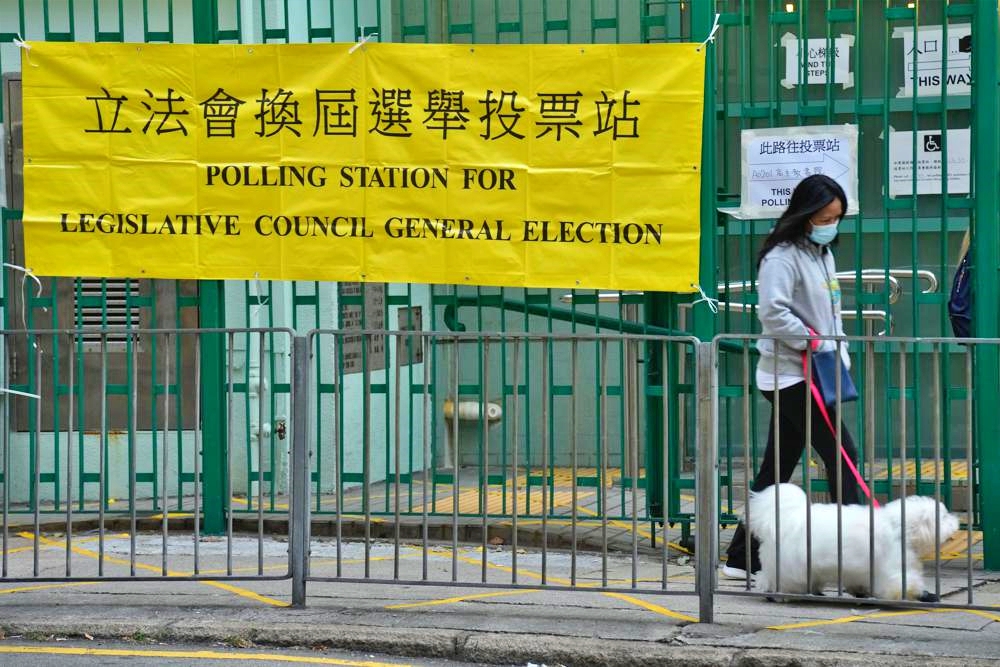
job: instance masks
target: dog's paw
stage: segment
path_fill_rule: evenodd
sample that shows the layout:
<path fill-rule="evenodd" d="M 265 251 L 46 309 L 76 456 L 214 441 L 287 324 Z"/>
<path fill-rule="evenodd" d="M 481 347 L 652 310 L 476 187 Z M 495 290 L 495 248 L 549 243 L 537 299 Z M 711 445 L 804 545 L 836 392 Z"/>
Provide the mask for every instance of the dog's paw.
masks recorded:
<path fill-rule="evenodd" d="M 924 590 L 920 594 L 916 599 L 921 602 L 940 602 L 940 598 L 937 594 Z"/>

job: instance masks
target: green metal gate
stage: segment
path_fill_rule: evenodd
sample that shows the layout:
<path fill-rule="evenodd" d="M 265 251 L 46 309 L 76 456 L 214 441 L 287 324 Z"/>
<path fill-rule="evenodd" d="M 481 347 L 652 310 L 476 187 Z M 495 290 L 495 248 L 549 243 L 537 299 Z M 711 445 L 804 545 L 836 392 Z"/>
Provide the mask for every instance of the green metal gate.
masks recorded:
<path fill-rule="evenodd" d="M 802 0 L 795 2 L 717 2 L 721 27 L 717 42 L 714 92 L 715 170 L 714 196 L 702 202 L 719 212 L 716 219 L 718 270 L 710 284 L 717 286 L 721 304 L 717 332 L 756 332 L 754 289 L 756 253 L 773 220 L 737 220 L 723 211 L 740 206 L 740 131 L 748 129 L 850 124 L 859 128 L 858 165 L 860 215 L 844 218 L 837 255 L 841 286 L 847 291 L 846 333 L 866 336 L 886 330 L 901 336 L 950 336 L 946 303 L 963 235 L 972 229 L 975 266 L 996 267 L 996 119 L 982 110 L 995 107 L 997 19 L 995 2 L 849 2 Z M 858 361 L 854 369 L 861 380 L 874 373 L 888 393 L 873 398 L 879 416 L 874 430 L 865 429 L 861 409 L 854 411 L 852 427 L 861 450 L 882 457 L 889 453 L 900 425 L 892 420 L 904 403 L 915 405 L 922 385 L 936 370 L 953 384 L 942 396 L 944 459 L 943 497 L 949 503 L 963 494 L 956 492 L 996 467 L 991 447 L 979 447 L 972 471 L 952 459 L 964 429 L 961 347 L 952 346 L 934 367 L 931 345 L 916 345 L 904 380 L 892 375 L 885 349 Z M 740 423 L 742 350 L 735 350 L 720 361 L 729 384 L 721 388 L 724 431 L 720 435 L 725 504 L 731 508 L 737 486 L 731 474 L 745 438 L 761 449 L 767 425 L 763 401 L 757 399 L 749 434 Z M 918 493 L 933 494 L 934 474 L 923 464 L 935 435 L 929 414 L 911 410 L 906 432 Z M 995 271 L 977 273 L 977 336 L 996 335 Z M 996 501 L 988 484 L 977 489 L 979 517 L 985 531 L 987 566 L 997 566 L 998 533 L 991 518 Z M 934 180 L 923 173 L 924 147 L 918 144 L 919 131 L 939 131 L 944 175 Z M 889 185 L 900 165 L 900 154 L 892 148 L 891 133 L 906 133 L 904 157 L 912 160 L 911 186 L 901 194 Z M 984 375 L 995 361 L 985 348 L 977 359 L 979 406 L 995 404 L 996 379 Z M 981 413 L 976 416 L 977 443 L 992 443 L 994 428 Z M 897 473 L 890 466 L 876 484 L 876 491 L 891 492 Z M 974 167 L 965 187 L 948 177 L 948 168 L 968 170 L 970 160 Z M 850 85 L 830 75 L 844 57 L 854 80 Z M 948 46 L 971 31 L 971 41 L 960 43 L 958 57 Z M 795 59 L 787 44 L 808 44 Z M 971 49 L 971 86 L 969 65 L 956 62 Z M 971 129 L 971 141 L 961 146 L 961 131 Z M 703 261 L 713 251 L 703 247 Z M 699 338 L 706 332 L 695 324 Z M 813 488 L 825 488 L 818 478 Z"/>

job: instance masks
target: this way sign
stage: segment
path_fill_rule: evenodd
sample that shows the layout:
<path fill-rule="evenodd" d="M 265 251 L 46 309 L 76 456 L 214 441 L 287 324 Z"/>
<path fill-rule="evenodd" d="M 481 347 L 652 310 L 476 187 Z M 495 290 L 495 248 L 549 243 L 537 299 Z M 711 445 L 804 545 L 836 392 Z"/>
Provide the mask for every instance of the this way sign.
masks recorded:
<path fill-rule="evenodd" d="M 946 31 L 943 25 L 920 26 L 915 35 L 912 26 L 901 26 L 893 29 L 892 38 L 902 39 L 904 65 L 903 84 L 896 97 L 912 97 L 915 84 L 918 97 L 940 95 L 942 82 L 947 86 L 946 93 L 950 95 L 971 95 L 972 73 L 971 69 L 972 39 L 970 24 L 949 24 Z"/>

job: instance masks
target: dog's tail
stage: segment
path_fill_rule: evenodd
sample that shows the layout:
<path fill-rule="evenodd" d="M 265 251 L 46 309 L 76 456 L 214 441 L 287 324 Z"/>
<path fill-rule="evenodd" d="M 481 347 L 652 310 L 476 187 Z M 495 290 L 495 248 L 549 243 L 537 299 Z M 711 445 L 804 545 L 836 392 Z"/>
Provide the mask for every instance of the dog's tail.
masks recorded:
<path fill-rule="evenodd" d="M 776 534 L 779 522 L 801 520 L 804 514 L 806 502 L 805 494 L 798 486 L 791 484 L 771 485 L 760 492 L 752 492 L 749 503 L 749 526 L 752 534 L 760 540 L 767 542 L 774 542 L 777 538 Z M 780 514 L 776 514 L 776 495 L 777 497 L 777 509 Z M 791 525 L 785 522 L 785 526 Z"/>

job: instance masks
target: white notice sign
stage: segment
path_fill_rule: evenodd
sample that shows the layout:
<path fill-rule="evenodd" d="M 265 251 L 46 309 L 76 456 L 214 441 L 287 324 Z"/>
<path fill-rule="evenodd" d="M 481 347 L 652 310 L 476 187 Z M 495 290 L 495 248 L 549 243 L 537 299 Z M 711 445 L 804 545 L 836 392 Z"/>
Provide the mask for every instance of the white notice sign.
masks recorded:
<path fill-rule="evenodd" d="M 744 130 L 741 134 L 742 182 L 741 193 L 741 206 L 739 210 L 725 209 L 727 213 L 740 218 L 777 218 L 787 206 L 793 189 L 803 178 L 815 174 L 824 174 L 836 180 L 843 188 L 848 199 L 848 215 L 858 212 L 857 183 L 857 125 L 838 125 Z"/>
<path fill-rule="evenodd" d="M 808 84 L 826 84 L 828 75 L 827 70 L 829 63 L 832 59 L 834 74 L 833 83 L 842 85 L 844 89 L 854 86 L 854 75 L 850 71 L 850 61 L 849 52 L 854 43 L 854 35 L 844 35 L 829 41 L 824 38 L 807 40 L 806 61 L 802 62 L 799 50 L 800 40 L 790 32 L 781 37 L 781 43 L 785 50 L 785 77 L 781 81 L 781 85 L 786 88 L 792 88 L 800 82 L 800 73 L 804 65 Z"/>
<path fill-rule="evenodd" d="M 916 194 L 943 194 L 942 177 L 942 155 L 944 151 L 944 142 L 941 130 L 931 130 L 916 132 Z M 913 183 L 914 133 L 901 131 L 890 133 L 889 155 L 891 167 L 889 197 L 913 195 Z M 969 129 L 955 129 L 947 131 L 947 181 L 949 194 L 966 194 L 970 192 L 970 140 L 971 134 Z"/>
<path fill-rule="evenodd" d="M 919 27 L 915 39 L 913 27 L 896 27 L 892 33 L 893 38 L 903 38 L 904 86 L 897 92 L 897 97 L 913 97 L 913 87 L 916 82 L 917 96 L 941 96 L 942 77 L 947 82 L 947 95 L 971 95 L 971 62 L 972 40 L 970 24 L 948 24 L 946 45 L 942 25 Z"/>

